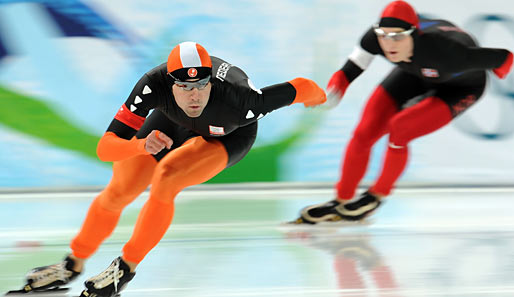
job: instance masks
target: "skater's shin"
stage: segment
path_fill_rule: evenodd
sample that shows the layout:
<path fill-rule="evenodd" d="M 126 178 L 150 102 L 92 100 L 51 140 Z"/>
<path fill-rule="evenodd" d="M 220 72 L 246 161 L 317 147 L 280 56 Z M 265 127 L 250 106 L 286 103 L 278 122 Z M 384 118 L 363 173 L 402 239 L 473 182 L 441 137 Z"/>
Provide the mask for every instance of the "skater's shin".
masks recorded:
<path fill-rule="evenodd" d="M 140 195 L 149 185 L 155 167 L 157 163 L 152 156 L 145 155 L 135 157 L 122 161 L 114 162 L 113 167 L 113 176 L 110 182 L 107 186 L 95 199 L 90 207 L 85 220 L 79 233 L 73 240 L 70 245 L 74 256 L 78 258 L 85 259 L 89 258 L 98 248 L 103 241 L 110 235 L 116 226 L 123 209 L 127 205 Z"/>

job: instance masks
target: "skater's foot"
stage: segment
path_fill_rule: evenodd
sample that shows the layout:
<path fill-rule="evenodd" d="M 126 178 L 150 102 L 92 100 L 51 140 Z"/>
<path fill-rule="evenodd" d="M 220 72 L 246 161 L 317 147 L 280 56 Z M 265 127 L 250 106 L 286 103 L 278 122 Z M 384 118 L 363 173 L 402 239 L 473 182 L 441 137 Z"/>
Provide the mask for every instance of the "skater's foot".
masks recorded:
<path fill-rule="evenodd" d="M 75 263 L 73 259 L 68 255 L 63 261 L 57 264 L 39 267 L 33 269 L 26 274 L 26 283 L 22 289 L 17 291 L 9 291 L 15 293 L 44 292 L 49 291 L 53 292 L 66 290 L 66 288 L 59 288 L 62 286 L 67 284 L 76 278 L 80 273 L 73 270 Z"/>
<path fill-rule="evenodd" d="M 327 202 L 306 207 L 300 213 L 300 217 L 290 224 L 315 224 L 323 222 L 354 221 L 359 221 L 365 218 L 378 208 L 381 203 L 380 199 L 381 199 L 383 195 L 378 195 L 367 191 L 362 194 L 358 198 L 351 201 L 336 199 Z"/>
<path fill-rule="evenodd" d="M 85 285 L 86 289 L 82 292 L 81 296 L 85 296 L 90 297 L 90 296 L 101 297 L 113 297 L 118 295 L 119 293 L 135 275 L 135 272 L 132 272 L 129 266 L 120 256 L 113 261 L 109 267 L 99 274 L 86 280 Z"/>
<path fill-rule="evenodd" d="M 362 220 L 368 216 L 373 212 L 379 207 L 381 203 L 380 196 L 374 194 L 369 191 L 365 191 L 367 192 L 362 193 L 359 198 L 354 201 L 348 203 L 335 206 L 334 209 L 338 216 L 340 216 L 343 220 L 356 221 Z"/>

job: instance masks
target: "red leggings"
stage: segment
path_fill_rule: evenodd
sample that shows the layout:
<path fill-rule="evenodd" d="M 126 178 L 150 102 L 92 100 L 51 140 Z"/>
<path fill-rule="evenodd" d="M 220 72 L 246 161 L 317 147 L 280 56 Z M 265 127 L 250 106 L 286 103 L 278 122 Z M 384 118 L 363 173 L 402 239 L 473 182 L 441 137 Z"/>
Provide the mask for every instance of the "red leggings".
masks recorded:
<path fill-rule="evenodd" d="M 379 178 L 371 188 L 371 192 L 383 195 L 389 195 L 395 183 L 405 168 L 408 157 L 408 144 L 411 140 L 435 131 L 449 123 L 453 118 L 450 108 L 439 97 L 429 97 L 406 109 L 400 110 L 392 97 L 387 93 L 383 87 L 379 85 L 371 96 L 364 110 L 360 121 L 347 147 L 339 181 L 336 185 L 337 194 L 339 199 L 352 199 L 358 185 L 366 171 L 372 146 L 384 135 L 389 133 L 389 144 Z"/>

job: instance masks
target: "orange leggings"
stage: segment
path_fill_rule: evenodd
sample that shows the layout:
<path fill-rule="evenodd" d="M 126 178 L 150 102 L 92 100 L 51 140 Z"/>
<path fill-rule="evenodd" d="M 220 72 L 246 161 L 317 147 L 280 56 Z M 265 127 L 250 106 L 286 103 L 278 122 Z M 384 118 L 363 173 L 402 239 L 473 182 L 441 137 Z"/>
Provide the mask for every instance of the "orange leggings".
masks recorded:
<path fill-rule="evenodd" d="M 123 258 L 129 262 L 139 263 L 162 238 L 170 225 L 174 214 L 174 198 L 184 188 L 193 185 L 203 183 L 216 175 L 226 167 L 228 160 L 228 155 L 223 144 L 217 140 L 206 140 L 201 137 L 195 137 L 185 142 L 182 146 L 168 153 L 158 164 L 151 155 L 142 155 L 113 163 L 113 176 L 109 184 L 96 198 L 91 205 L 80 232 L 72 241 L 70 246 L 74 256 L 84 259 L 89 258 L 112 232 L 116 226 L 123 209 L 136 198 L 152 183 L 150 196 L 139 214 L 132 237 L 123 248 Z"/>

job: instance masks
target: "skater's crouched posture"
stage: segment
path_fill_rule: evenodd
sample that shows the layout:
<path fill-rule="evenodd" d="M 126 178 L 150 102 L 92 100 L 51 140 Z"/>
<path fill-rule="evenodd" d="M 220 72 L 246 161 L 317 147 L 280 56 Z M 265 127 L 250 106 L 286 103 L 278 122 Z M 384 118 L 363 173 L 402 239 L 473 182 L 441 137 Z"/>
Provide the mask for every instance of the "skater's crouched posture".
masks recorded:
<path fill-rule="evenodd" d="M 383 198 L 390 194 L 396 182 L 406 167 L 411 141 L 434 132 L 445 126 L 475 103 L 483 94 L 486 84 L 486 70 L 491 70 L 498 78 L 504 78 L 510 71 L 513 61 L 513 54 L 505 49 L 480 47 L 469 34 L 448 21 L 419 19 L 413 8 L 406 1 L 392 1 L 383 11 L 378 22 L 366 32 L 342 68 L 333 74 L 328 84 L 328 96 L 327 104 L 338 104 L 347 88 L 370 64 L 376 55 L 383 56 L 396 66 L 374 91 L 368 101 L 351 139 L 347 146 L 339 180 L 336 186 L 336 199 L 302 209 L 300 218 L 293 223 L 313 224 L 326 221 L 350 220 L 354 221 L 363 219 L 380 206 Z M 372 146 L 384 135 L 388 135 L 389 141 L 382 168 L 377 180 L 367 191 L 354 200 L 357 187 L 366 172 Z"/>
<path fill-rule="evenodd" d="M 257 120 L 273 110 L 296 103 L 312 106 L 324 103 L 326 99 L 325 92 L 310 79 L 300 78 L 261 89 L 256 89 L 242 70 L 218 58 L 209 56 L 206 50 L 195 42 L 185 42 L 176 46 L 170 53 L 168 61 L 146 73 L 135 86 L 126 102 L 122 105 L 98 145 L 98 155 L 102 161 L 113 161 L 113 178 L 107 186 L 92 203 L 81 229 L 70 245 L 72 253 L 60 264 L 38 268 L 28 273 L 25 291 L 45 290 L 63 285 L 74 279 L 83 269 L 84 261 L 90 257 L 115 228 L 122 210 L 151 184 L 150 197 L 140 212 L 132 236 L 123 248 L 122 256 L 114 260 L 108 268 L 98 275 L 86 280 L 82 296 L 93 296 L 108 297 L 116 295 L 134 276 L 136 267 L 164 235 L 172 221 L 174 210 L 174 198 L 183 188 L 205 182 L 226 168 L 235 164 L 247 154 L 255 140 L 257 129 Z"/>

